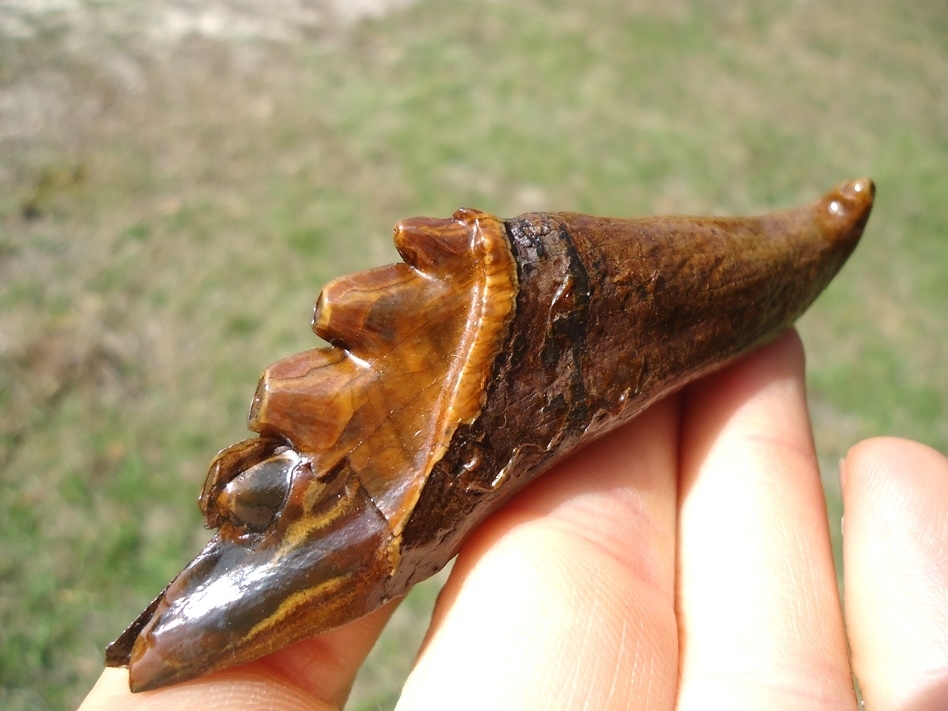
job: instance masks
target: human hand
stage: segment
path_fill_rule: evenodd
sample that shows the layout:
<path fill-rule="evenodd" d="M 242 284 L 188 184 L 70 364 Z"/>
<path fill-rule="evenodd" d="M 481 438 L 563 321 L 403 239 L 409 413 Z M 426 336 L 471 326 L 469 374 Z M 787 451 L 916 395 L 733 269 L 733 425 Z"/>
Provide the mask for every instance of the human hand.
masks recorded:
<path fill-rule="evenodd" d="M 869 708 L 946 708 L 948 697 L 948 459 L 922 445 L 893 439 L 863 441 L 849 452 L 843 469 L 846 629 L 840 608 L 822 490 L 805 400 L 802 347 L 794 333 L 669 398 L 543 476 L 492 517 L 466 542 L 438 601 L 428 635 L 399 703 L 399 709 L 855 708 L 846 631 L 854 669 Z M 300 643 L 255 662 L 172 687 L 131 695 L 125 670 L 107 669 L 82 706 L 82 711 L 184 708 L 281 709 L 340 709 L 357 670 L 392 610 L 389 606 L 343 628 Z"/>

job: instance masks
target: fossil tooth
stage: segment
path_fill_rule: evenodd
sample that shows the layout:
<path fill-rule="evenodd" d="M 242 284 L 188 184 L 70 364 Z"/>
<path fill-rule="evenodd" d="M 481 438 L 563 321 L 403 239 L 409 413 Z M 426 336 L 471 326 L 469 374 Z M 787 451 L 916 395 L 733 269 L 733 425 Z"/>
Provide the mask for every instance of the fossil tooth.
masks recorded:
<path fill-rule="evenodd" d="M 467 534 L 525 484 L 580 445 L 632 418 L 654 401 L 742 353 L 773 338 L 793 323 L 831 280 L 856 246 L 873 206 L 874 186 L 866 178 L 843 183 L 810 205 L 753 218 L 670 217 L 613 220 L 571 213 L 532 213 L 504 221 L 478 210 L 460 209 L 449 219 L 415 218 L 398 223 L 393 240 L 404 262 L 336 279 L 324 288 L 314 313 L 313 330 L 332 345 L 288 357 L 265 370 L 251 405 L 250 427 L 260 435 L 222 450 L 212 465 L 199 501 L 209 527 L 219 529 L 206 547 L 107 650 L 108 666 L 129 666 L 131 689 L 139 691 L 185 680 L 246 661 L 360 617 L 437 571 L 455 554 Z"/>

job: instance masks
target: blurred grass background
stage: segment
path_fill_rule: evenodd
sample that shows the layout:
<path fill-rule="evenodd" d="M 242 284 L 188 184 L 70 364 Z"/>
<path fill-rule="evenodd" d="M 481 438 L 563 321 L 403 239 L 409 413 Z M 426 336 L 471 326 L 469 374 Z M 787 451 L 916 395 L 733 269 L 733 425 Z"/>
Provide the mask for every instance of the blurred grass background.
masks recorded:
<path fill-rule="evenodd" d="M 948 16 L 942 3 L 908 0 L 812 2 L 798 0 L 703 2 L 640 0 L 541 1 L 313 0 L 123 1 L 47 0 L 21 4 L 0 0 L 0 541 L 0 708 L 71 709 L 101 671 L 102 650 L 206 541 L 195 502 L 207 464 L 217 449 L 245 437 L 244 416 L 261 368 L 284 355 L 315 345 L 307 324 L 319 286 L 335 275 L 396 260 L 388 235 L 396 219 L 418 214 L 445 216 L 462 204 L 504 215 L 545 208 L 625 216 L 656 213 L 746 214 L 807 202 L 843 179 L 867 174 L 878 182 L 877 204 L 862 244 L 847 267 L 799 325 L 808 351 L 811 401 L 834 533 L 839 531 L 836 462 L 857 439 L 885 433 L 914 437 L 948 452 L 948 369 L 944 365 L 948 321 Z M 420 638 L 438 585 L 430 583 L 411 595 L 357 683 L 350 709 L 391 708 Z"/>

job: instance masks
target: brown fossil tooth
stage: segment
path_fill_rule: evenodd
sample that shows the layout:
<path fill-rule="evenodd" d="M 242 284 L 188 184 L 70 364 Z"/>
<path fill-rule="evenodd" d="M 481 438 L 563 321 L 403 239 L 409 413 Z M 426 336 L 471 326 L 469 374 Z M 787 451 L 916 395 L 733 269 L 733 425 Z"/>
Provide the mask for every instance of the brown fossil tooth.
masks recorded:
<path fill-rule="evenodd" d="M 861 179 L 844 183 L 809 205 L 755 218 L 660 217 L 625 220 L 596 218 L 570 213 L 524 215 L 506 222 L 521 279 L 516 312 L 504 350 L 498 357 L 483 410 L 473 425 L 459 428 L 445 457 L 435 466 L 401 536 L 400 561 L 389 589 L 404 590 L 443 566 L 468 533 L 518 489 L 584 442 L 629 420 L 653 402 L 746 351 L 773 339 L 792 324 L 830 281 L 854 249 L 868 219 L 875 193 L 872 181 Z"/>
<path fill-rule="evenodd" d="M 211 466 L 200 502 L 209 526 L 220 528 L 205 549 L 107 650 L 107 665 L 129 665 L 132 690 L 155 688 L 244 662 L 364 615 L 445 565 L 470 531 L 522 486 L 580 445 L 630 419 L 654 401 L 743 352 L 776 337 L 798 317 L 829 282 L 855 247 L 869 216 L 875 188 L 867 179 L 842 184 L 811 205 L 754 218 L 672 217 L 609 220 L 571 213 L 534 213 L 503 221 L 477 210 L 461 209 L 448 219 L 414 218 L 395 227 L 395 244 L 406 262 L 336 279 L 321 292 L 312 327 L 332 345 L 286 358 L 265 370 L 253 401 L 249 425 L 261 435 L 223 450 Z"/>

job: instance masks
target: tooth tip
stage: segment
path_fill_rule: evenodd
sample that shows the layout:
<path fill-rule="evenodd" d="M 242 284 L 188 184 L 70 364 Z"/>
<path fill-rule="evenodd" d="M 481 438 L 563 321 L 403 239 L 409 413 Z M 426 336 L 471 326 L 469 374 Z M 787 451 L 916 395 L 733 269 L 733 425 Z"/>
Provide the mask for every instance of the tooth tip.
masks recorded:
<path fill-rule="evenodd" d="M 152 690 L 171 685 L 186 682 L 200 675 L 208 673 L 214 668 L 202 667 L 190 654 L 190 663 L 184 662 L 182 656 L 188 659 L 188 654 L 183 654 L 183 650 L 189 647 L 178 635 L 173 639 L 164 638 L 160 635 L 148 635 L 137 640 L 132 650 L 128 665 L 129 673 L 129 688 L 134 693 Z M 192 640 L 192 645 L 200 645 L 200 640 Z"/>
<path fill-rule="evenodd" d="M 137 650 L 136 658 L 131 661 L 129 668 L 129 686 L 132 692 L 138 692 L 147 691 L 158 687 L 168 682 L 169 675 L 169 668 L 156 651 L 146 646 L 141 651 Z"/>

